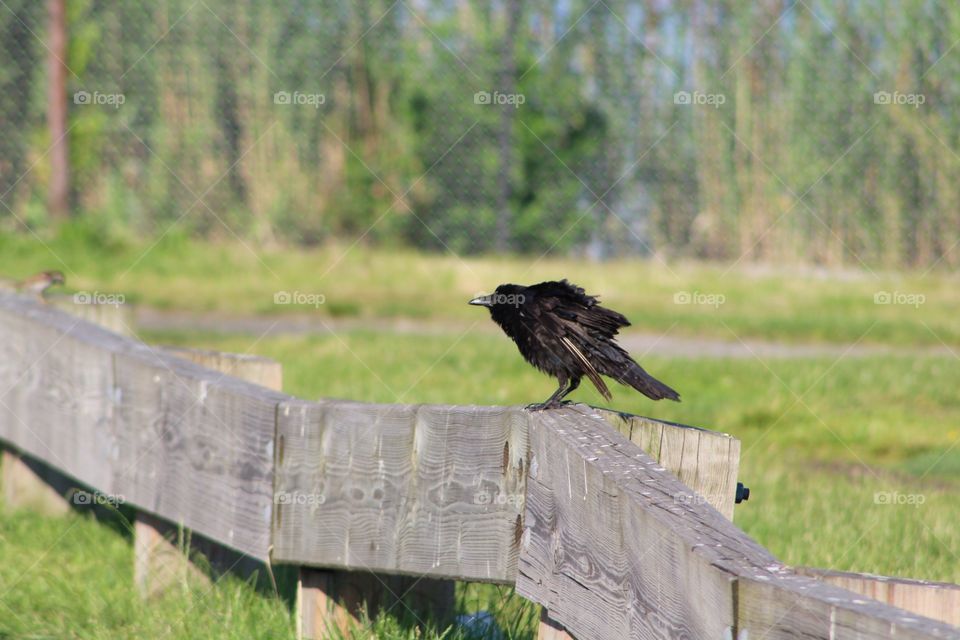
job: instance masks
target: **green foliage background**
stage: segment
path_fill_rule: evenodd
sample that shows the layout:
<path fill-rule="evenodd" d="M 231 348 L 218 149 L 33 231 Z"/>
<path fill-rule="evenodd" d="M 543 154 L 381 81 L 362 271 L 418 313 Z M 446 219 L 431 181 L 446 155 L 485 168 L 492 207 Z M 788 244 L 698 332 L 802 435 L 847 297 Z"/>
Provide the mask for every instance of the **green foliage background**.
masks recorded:
<path fill-rule="evenodd" d="M 955 179 L 960 118 L 952 107 L 958 97 L 960 5 L 922 0 L 896 3 L 765 0 L 754 4 L 727 0 L 519 2 L 387 2 L 169 0 L 153 3 L 83 0 L 69 3 L 69 90 L 124 94 L 123 106 L 69 104 L 74 211 L 111 235 L 161 234 L 173 224 L 206 236 L 313 244 L 338 238 L 467 254 L 501 249 L 598 255 L 657 253 L 711 258 L 902 266 L 956 265 L 960 228 L 960 186 Z M 44 228 L 45 153 L 51 143 L 45 129 L 45 17 L 41 4 L 12 0 L 0 15 L 3 55 L 0 59 L 0 193 L 9 226 Z M 476 91 L 523 94 L 523 105 L 475 104 Z M 320 107 L 274 103 L 276 92 L 324 95 Z M 679 91 L 723 97 L 718 106 L 675 103 Z M 874 92 L 922 96 L 923 105 L 875 103 Z"/>

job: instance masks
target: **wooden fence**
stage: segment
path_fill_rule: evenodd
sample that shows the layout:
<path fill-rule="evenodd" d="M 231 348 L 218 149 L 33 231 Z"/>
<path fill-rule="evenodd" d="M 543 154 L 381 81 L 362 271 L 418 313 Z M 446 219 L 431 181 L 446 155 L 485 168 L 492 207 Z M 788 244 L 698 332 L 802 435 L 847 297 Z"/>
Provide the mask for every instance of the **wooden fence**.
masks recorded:
<path fill-rule="evenodd" d="M 960 638 L 960 628 L 873 600 L 867 587 L 848 592 L 829 572 L 795 572 L 731 524 L 740 442 L 724 434 L 581 406 L 534 413 L 511 407 L 364 404 L 346 401 L 303 401 L 196 364 L 179 355 L 237 374 L 216 357 L 152 348 L 30 299 L 0 293 L 0 438 L 9 446 L 104 494 L 120 496 L 151 519 L 178 525 L 256 560 L 301 567 L 301 586 L 339 600 L 327 573 L 311 574 L 312 568 L 345 573 L 506 583 L 547 610 L 540 637 L 721 639 L 726 638 Z M 304 636 L 320 633 L 325 613 L 312 610 L 317 599 L 305 590 L 300 600 Z M 279 374 L 260 371 L 253 377 L 279 386 Z M 914 611 L 931 612 L 915 602 Z"/>

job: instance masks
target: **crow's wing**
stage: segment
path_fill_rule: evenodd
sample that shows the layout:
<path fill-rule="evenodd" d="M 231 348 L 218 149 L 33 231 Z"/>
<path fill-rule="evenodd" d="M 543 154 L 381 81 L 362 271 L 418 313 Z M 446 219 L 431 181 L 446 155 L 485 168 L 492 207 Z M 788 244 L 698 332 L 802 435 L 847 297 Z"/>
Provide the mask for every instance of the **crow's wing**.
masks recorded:
<path fill-rule="evenodd" d="M 583 371 L 604 398 L 610 400 L 612 395 L 590 358 L 600 351 L 598 342 L 605 342 L 612 338 L 620 327 L 629 324 L 622 315 L 599 306 L 595 298 L 585 294 L 584 290 L 565 281 L 548 282 L 533 286 L 536 304 L 530 307 L 537 316 L 537 326 L 545 333 L 542 340 L 545 344 L 556 343 L 580 365 Z"/>
<path fill-rule="evenodd" d="M 614 339 L 619 329 L 630 324 L 623 315 L 599 305 L 597 298 L 586 294 L 583 289 L 565 281 L 546 282 L 527 288 L 532 291 L 531 304 L 523 305 L 536 320 L 535 326 L 539 330 L 538 341 L 556 352 L 563 351 L 591 381 L 601 394 L 609 400 L 610 393 L 599 374 L 602 373 L 634 388 L 655 400 L 667 398 L 679 401 L 679 393 L 648 374 Z"/>
<path fill-rule="evenodd" d="M 536 298 L 541 301 L 545 309 L 552 312 L 562 319 L 573 322 L 587 330 L 588 334 L 596 338 L 614 339 L 620 328 L 630 326 L 629 321 L 621 314 L 600 305 L 598 299 L 585 293 L 584 289 L 563 280 L 558 282 L 546 282 L 530 287 L 536 294 Z"/>
<path fill-rule="evenodd" d="M 604 398 L 608 401 L 612 399 L 612 395 L 602 378 L 588 358 L 576 345 L 570 338 L 563 336 L 560 343 L 573 355 L 580 361 L 584 368 L 584 372 Z"/>

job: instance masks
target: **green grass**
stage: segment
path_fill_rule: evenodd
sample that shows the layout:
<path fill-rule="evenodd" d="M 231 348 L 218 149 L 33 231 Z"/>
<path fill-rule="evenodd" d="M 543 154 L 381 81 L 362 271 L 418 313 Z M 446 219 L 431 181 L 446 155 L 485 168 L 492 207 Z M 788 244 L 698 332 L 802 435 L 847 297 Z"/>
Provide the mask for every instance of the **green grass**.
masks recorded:
<path fill-rule="evenodd" d="M 290 614 L 280 601 L 263 597 L 242 581 L 227 577 L 214 588 L 196 587 L 192 589 L 176 590 L 163 599 L 148 604 L 141 602 L 133 585 L 133 554 L 129 539 L 89 516 L 74 514 L 61 518 L 42 517 L 25 510 L 13 513 L 0 509 L 0 638 L 13 638 L 202 638 L 273 639 L 293 636 Z"/>
<path fill-rule="evenodd" d="M 455 258 L 342 247 L 306 251 L 257 250 L 265 264 L 238 245 L 201 245 L 173 236 L 123 274 L 146 247 L 133 243 L 97 244 L 78 229 L 44 240 L 69 265 L 72 290 L 120 291 L 146 305 L 197 311 L 269 314 L 292 312 L 330 317 L 424 319 L 450 326 L 432 336 L 360 328 L 324 335 L 270 337 L 167 332 L 146 334 L 146 340 L 268 355 L 283 362 L 286 391 L 305 398 L 337 397 L 376 402 L 522 404 L 546 398 L 555 384 L 522 362 L 513 345 L 498 332 L 469 330 L 473 322 L 490 323 L 486 313 L 463 304 L 467 298 L 498 283 L 571 276 L 648 330 L 736 339 L 734 335 L 790 341 L 865 342 L 908 345 L 960 344 L 960 290 L 953 275 L 848 274 L 834 281 L 809 272 L 735 270 L 726 276 L 720 266 L 627 261 L 600 265 L 549 258 L 533 264 L 525 258 Z M 613 403 L 606 403 L 586 384 L 574 396 L 581 401 L 731 433 L 742 440 L 741 480 L 753 490 L 750 501 L 737 507 L 736 523 L 786 563 L 960 582 L 960 370 L 954 357 L 921 354 L 770 360 L 643 357 L 645 367 L 683 393 L 683 403 L 651 403 L 635 392 L 615 386 Z M 293 638 L 288 605 L 230 576 L 211 589 L 187 588 L 157 602 L 142 603 L 133 591 L 130 539 L 83 514 L 49 519 L 0 508 L 0 638 Z M 492 609 L 512 638 L 534 638 L 536 609 L 500 588 L 472 585 L 459 588 L 462 611 Z M 0 235 L 0 270 L 14 277 L 61 265 L 35 241 Z M 409 619 L 387 615 L 372 621 L 369 631 L 378 638 L 458 638 L 451 629 L 422 628 Z M 274 291 L 322 292 L 327 301 L 317 309 L 273 305 Z M 927 302 L 919 307 L 873 304 L 876 290 L 924 293 Z M 673 304 L 676 291 L 723 293 L 727 301 L 718 307 Z M 885 504 L 889 496 L 916 504 Z"/>
<path fill-rule="evenodd" d="M 252 581 L 246 583 L 228 574 L 211 586 L 197 581 L 178 586 L 160 598 L 145 602 L 139 598 L 133 584 L 133 553 L 129 537 L 87 514 L 72 513 L 58 518 L 41 516 L 28 510 L 6 511 L 0 502 L 0 638 L 76 638 L 112 640 L 154 638 L 193 640 L 198 639 L 276 640 L 296 637 L 289 601 L 254 589 Z M 535 626 L 539 608 L 515 596 L 508 588 L 488 585 L 459 585 L 457 599 L 461 610 L 493 610 L 508 640 L 531 640 L 536 637 Z M 423 621 L 398 605 L 393 612 L 368 620 L 349 639 L 387 638 L 394 640 L 429 638 L 449 640 L 468 640 L 460 630 L 428 619 Z"/>
<path fill-rule="evenodd" d="M 464 301 L 503 282 L 525 283 L 568 277 L 627 315 L 636 326 L 650 330 L 723 338 L 756 337 L 790 341 L 863 342 L 898 344 L 960 345 L 960 325 L 954 321 L 960 309 L 958 275 L 949 273 L 913 274 L 854 272 L 826 273 L 800 268 L 761 269 L 737 264 L 728 274 L 726 266 L 694 263 L 663 263 L 656 260 L 623 260 L 604 263 L 536 256 L 464 258 L 419 254 L 406 250 L 372 250 L 362 245 L 332 246 L 309 250 L 195 242 L 173 232 L 156 242 L 104 240 L 95 231 L 77 224 L 63 226 L 57 234 L 45 239 L 0 233 L 0 274 L 19 278 L 43 269 L 60 268 L 67 273 L 69 290 L 123 293 L 129 300 L 160 308 L 247 314 L 304 313 L 324 317 L 397 318 L 472 321 L 478 314 Z M 274 305 L 274 294 L 281 291 L 323 295 L 323 305 Z M 922 304 L 874 304 L 874 295 L 882 292 L 925 296 Z M 676 304 L 675 295 L 684 293 L 723 296 L 723 304 Z"/>

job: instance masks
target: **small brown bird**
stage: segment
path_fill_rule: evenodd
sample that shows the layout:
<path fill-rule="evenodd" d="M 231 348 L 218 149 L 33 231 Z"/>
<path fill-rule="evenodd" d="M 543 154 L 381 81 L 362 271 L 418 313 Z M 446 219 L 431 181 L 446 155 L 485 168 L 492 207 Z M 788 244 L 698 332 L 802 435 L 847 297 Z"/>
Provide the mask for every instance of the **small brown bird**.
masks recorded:
<path fill-rule="evenodd" d="M 55 270 L 51 270 L 38 273 L 23 280 L 16 284 L 16 290 L 23 293 L 31 293 L 43 299 L 46 290 L 53 286 L 65 284 L 65 278 L 62 272 Z"/>

